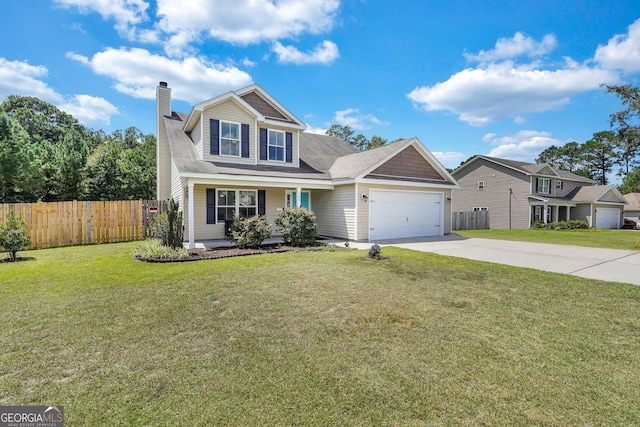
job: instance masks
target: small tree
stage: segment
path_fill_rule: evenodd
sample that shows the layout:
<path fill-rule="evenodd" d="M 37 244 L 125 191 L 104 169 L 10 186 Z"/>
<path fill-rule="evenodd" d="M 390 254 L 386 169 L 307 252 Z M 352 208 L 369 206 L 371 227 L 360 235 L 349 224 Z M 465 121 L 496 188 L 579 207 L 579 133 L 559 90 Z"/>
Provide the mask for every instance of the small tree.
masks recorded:
<path fill-rule="evenodd" d="M 286 244 L 294 246 L 303 246 L 310 245 L 315 243 L 316 227 L 316 216 L 301 207 L 299 208 L 287 209 L 280 213 L 276 218 L 275 223 L 279 231 L 283 232 L 283 239 Z"/>
<path fill-rule="evenodd" d="M 27 247 L 32 243 L 26 229 L 26 223 L 22 221 L 21 215 L 16 215 L 12 209 L 8 214 L 4 225 L 0 224 L 0 246 L 9 252 L 9 261 L 14 262 L 17 258 L 17 252 Z"/>
<path fill-rule="evenodd" d="M 237 244 L 239 248 L 258 248 L 262 243 L 265 240 L 271 236 L 271 229 L 264 216 L 256 216 L 241 218 L 236 218 L 233 223 L 231 229 L 231 239 Z"/>
<path fill-rule="evenodd" d="M 179 211 L 179 203 L 172 199 L 166 212 L 155 216 L 150 226 L 150 237 L 160 240 L 163 246 L 166 246 L 172 248 L 178 248 L 182 247 L 184 232 L 182 223 L 183 215 L 181 211 Z"/>

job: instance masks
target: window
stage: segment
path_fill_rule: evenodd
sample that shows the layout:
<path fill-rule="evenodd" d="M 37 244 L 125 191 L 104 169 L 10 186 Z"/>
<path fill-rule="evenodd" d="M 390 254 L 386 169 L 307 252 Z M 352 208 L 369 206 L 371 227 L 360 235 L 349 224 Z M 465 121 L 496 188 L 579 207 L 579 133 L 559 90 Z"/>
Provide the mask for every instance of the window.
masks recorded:
<path fill-rule="evenodd" d="M 218 222 L 229 220 L 233 220 L 235 216 L 242 217 L 250 217 L 257 214 L 257 191 L 253 190 L 218 190 L 217 207 L 217 216 Z"/>
<path fill-rule="evenodd" d="M 285 133 L 280 131 L 269 130 L 268 135 L 268 160 L 283 161 L 285 160 Z"/>
<path fill-rule="evenodd" d="M 538 178 L 537 187 L 537 192 L 540 193 L 545 194 L 549 194 L 550 190 L 550 180 L 547 178 Z"/>
<path fill-rule="evenodd" d="M 226 122 L 220 121 L 220 154 L 223 155 L 240 157 L 240 125 L 237 123 Z"/>
<path fill-rule="evenodd" d="M 535 206 L 534 213 L 534 219 L 536 222 L 541 221 L 543 220 L 542 215 L 542 206 Z"/>
<path fill-rule="evenodd" d="M 484 181 L 480 180 L 482 181 L 478 181 L 478 190 L 480 190 L 484 189 Z"/>
<path fill-rule="evenodd" d="M 556 183 L 556 189 L 563 190 L 563 181 L 561 180 L 557 180 Z"/>
<path fill-rule="evenodd" d="M 488 207 L 473 207 L 473 211 L 488 211 Z"/>

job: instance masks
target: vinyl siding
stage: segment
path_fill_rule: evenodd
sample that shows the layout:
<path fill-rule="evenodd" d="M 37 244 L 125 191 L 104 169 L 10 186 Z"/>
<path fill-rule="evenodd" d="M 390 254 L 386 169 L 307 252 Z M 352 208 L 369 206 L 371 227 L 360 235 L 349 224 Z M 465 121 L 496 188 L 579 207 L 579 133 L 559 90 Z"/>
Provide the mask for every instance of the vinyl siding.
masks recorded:
<path fill-rule="evenodd" d="M 596 224 L 591 220 L 593 219 L 591 216 L 592 213 L 590 204 L 580 204 L 575 207 L 571 209 L 571 220 L 583 220 L 588 223 L 589 227 L 592 227 Z"/>
<path fill-rule="evenodd" d="M 292 132 L 292 162 L 288 163 L 284 161 L 277 161 L 259 160 L 259 151 L 258 152 L 258 158 L 257 163 L 261 165 L 273 165 L 294 167 L 298 167 L 299 163 L 299 131 L 285 127 L 263 124 L 265 123 L 258 122 L 258 128 L 265 128 L 269 130 L 275 130 L 285 132 Z M 259 143 L 259 134 L 257 137 Z"/>
<path fill-rule="evenodd" d="M 311 192 L 312 206 L 317 222 L 317 233 L 320 235 L 351 240 L 356 240 L 356 223 L 355 190 L 355 184 L 338 186 L 333 190 L 315 190 Z"/>
<path fill-rule="evenodd" d="M 453 210 L 457 212 L 472 211 L 474 207 L 488 207 L 490 217 L 490 228 L 509 229 L 509 200 L 511 196 L 511 227 L 515 229 L 524 229 L 530 227 L 529 217 L 530 213 L 529 201 L 527 197 L 530 193 L 530 185 L 529 176 L 498 165 L 489 164 L 483 160 L 479 160 L 470 165 L 454 176 L 460 185 L 460 189 L 453 190 Z M 484 190 L 478 190 L 478 181 L 484 181 Z"/>
<path fill-rule="evenodd" d="M 450 189 L 439 189 L 419 188 L 389 185 L 367 184 L 358 184 L 358 212 L 357 217 L 358 221 L 358 240 L 365 241 L 369 240 L 369 202 L 361 197 L 362 194 L 369 194 L 371 188 L 380 189 L 406 191 L 418 191 L 441 194 L 443 195 L 443 218 L 444 224 L 443 233 L 447 234 L 451 233 L 451 210 L 452 204 L 445 199 L 448 197 L 452 197 Z"/>
<path fill-rule="evenodd" d="M 202 118 L 200 118 L 196 124 L 196 125 L 191 133 L 191 138 L 195 145 L 200 159 L 203 159 L 203 144 L 204 144 L 202 132 Z"/>
<path fill-rule="evenodd" d="M 422 156 L 413 146 L 409 146 L 372 172 L 371 175 L 389 176 L 415 178 L 438 180 L 445 180 L 436 169 L 422 157 Z"/>
<path fill-rule="evenodd" d="M 240 107 L 234 101 L 228 100 L 224 102 L 210 107 L 204 110 L 202 117 L 203 146 L 203 159 L 207 161 L 224 162 L 240 164 L 255 164 L 256 152 L 257 130 L 255 124 L 255 118 L 251 116 L 248 112 Z M 232 156 L 214 155 L 210 155 L 210 119 L 215 119 L 249 125 L 249 158 L 245 158 Z"/>
<path fill-rule="evenodd" d="M 157 136 L 157 146 L 156 150 L 157 162 L 157 192 L 156 196 L 158 200 L 166 200 L 170 198 L 171 175 L 171 157 L 166 129 L 163 116 L 171 114 L 171 90 L 166 88 L 157 88 L 157 119 L 157 126 L 156 130 Z"/>

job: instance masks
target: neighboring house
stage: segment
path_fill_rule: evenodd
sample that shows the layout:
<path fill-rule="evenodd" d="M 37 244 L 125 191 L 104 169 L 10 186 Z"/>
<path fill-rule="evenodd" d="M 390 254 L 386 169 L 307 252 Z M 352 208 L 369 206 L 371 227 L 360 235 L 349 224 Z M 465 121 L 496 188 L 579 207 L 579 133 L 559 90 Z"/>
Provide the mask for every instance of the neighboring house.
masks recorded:
<path fill-rule="evenodd" d="M 503 229 L 521 229 L 528 228 L 535 222 L 540 221 L 547 223 L 568 220 L 585 220 L 592 228 L 620 228 L 625 199 L 614 186 L 606 185 L 593 186 L 594 181 L 569 172 L 554 168 L 547 164 L 534 164 L 484 156 L 476 156 L 455 170 L 451 175 L 458 181 L 460 188 L 453 192 L 453 208 L 455 212 L 482 210 L 489 210 L 490 228 Z"/>
<path fill-rule="evenodd" d="M 631 193 L 623 195 L 628 204 L 624 208 L 624 217 L 631 219 L 635 221 L 640 221 L 640 193 Z"/>
<path fill-rule="evenodd" d="M 357 241 L 372 241 L 395 238 L 443 235 L 451 230 L 451 190 L 458 187 L 456 181 L 417 138 L 398 141 L 373 150 L 360 152 L 347 142 L 330 136 L 305 133 L 305 124 L 256 84 L 226 93 L 195 105 L 188 114 L 171 112 L 171 89 L 162 81 L 157 88 L 157 198 L 163 200 L 174 198 L 184 211 L 185 237 L 193 249 L 196 240 L 224 239 L 226 226 L 236 216 L 264 215 L 271 224 L 284 208 L 303 206 L 316 214 L 318 235 Z"/>

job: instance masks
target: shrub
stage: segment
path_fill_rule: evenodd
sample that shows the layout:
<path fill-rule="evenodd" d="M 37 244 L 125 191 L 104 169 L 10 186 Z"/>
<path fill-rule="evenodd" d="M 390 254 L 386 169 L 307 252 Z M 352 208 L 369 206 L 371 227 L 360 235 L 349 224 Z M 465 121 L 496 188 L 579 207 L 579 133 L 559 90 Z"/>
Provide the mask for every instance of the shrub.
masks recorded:
<path fill-rule="evenodd" d="M 373 244 L 375 245 L 372 245 L 368 253 L 369 258 L 378 260 L 382 259 L 381 247 L 377 244 Z"/>
<path fill-rule="evenodd" d="M 543 222 L 539 221 L 533 224 L 531 228 L 534 229 L 544 229 L 560 231 L 563 230 L 567 230 L 588 229 L 589 227 L 586 221 L 582 220 L 572 220 L 568 221 L 562 221 L 544 224 Z"/>
<path fill-rule="evenodd" d="M 284 243 L 293 246 L 303 246 L 315 244 L 316 226 L 316 216 L 301 207 L 299 208 L 286 209 L 276 217 L 275 223 L 279 231 L 282 232 Z"/>
<path fill-rule="evenodd" d="M 153 219 L 150 226 L 149 234 L 152 239 L 158 239 L 161 243 L 161 245 L 176 249 L 182 247 L 184 234 L 183 227 L 183 215 L 181 211 L 179 211 L 179 203 L 172 199 L 166 212 L 156 215 Z"/>
<path fill-rule="evenodd" d="M 22 221 L 21 215 L 16 215 L 13 210 L 10 210 L 6 218 L 6 224 L 0 224 L 0 247 L 9 252 L 9 261 L 15 261 L 17 258 L 17 252 L 27 247 L 32 243 L 26 229 L 26 223 Z"/>
<path fill-rule="evenodd" d="M 258 248 L 266 238 L 271 237 L 271 228 L 264 216 L 256 216 L 241 218 L 235 218 L 231 228 L 231 239 L 236 243 L 239 248 Z"/>
<path fill-rule="evenodd" d="M 149 259 L 185 259 L 189 257 L 188 251 L 184 247 L 172 248 L 162 244 L 162 242 L 158 239 L 152 238 L 139 242 L 139 243 L 134 250 L 134 256 L 137 257 Z"/>

